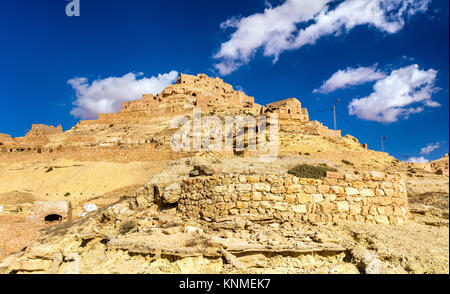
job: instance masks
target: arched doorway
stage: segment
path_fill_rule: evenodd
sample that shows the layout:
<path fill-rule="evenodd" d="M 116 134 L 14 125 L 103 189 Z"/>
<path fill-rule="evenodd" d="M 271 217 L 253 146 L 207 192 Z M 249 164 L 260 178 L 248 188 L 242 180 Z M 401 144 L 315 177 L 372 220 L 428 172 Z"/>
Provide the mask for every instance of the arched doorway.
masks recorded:
<path fill-rule="evenodd" d="M 60 222 L 62 221 L 62 216 L 57 214 L 52 214 L 45 216 L 44 221 L 49 223 Z"/>

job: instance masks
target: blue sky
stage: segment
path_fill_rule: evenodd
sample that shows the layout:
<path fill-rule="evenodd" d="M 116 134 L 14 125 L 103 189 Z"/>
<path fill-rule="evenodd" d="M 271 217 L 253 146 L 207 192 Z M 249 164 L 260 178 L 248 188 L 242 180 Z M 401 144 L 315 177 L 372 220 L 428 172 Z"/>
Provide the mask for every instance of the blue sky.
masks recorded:
<path fill-rule="evenodd" d="M 22 137 L 33 123 L 61 124 L 65 130 L 70 129 L 82 118 L 93 114 L 86 111 L 87 103 L 99 95 L 109 95 L 115 104 L 101 104 L 97 100 L 93 110 L 115 109 L 119 98 L 113 98 L 131 85 L 124 100 L 134 99 L 144 91 L 157 91 L 171 81 L 176 72 L 192 74 L 203 73 L 221 78 L 255 98 L 257 103 L 263 104 L 290 97 L 297 97 L 310 112 L 311 118 L 333 128 L 332 112 L 317 112 L 331 107 L 338 98 L 338 128 L 357 137 L 372 149 L 381 150 L 380 137 L 386 136 L 385 150 L 400 159 L 407 157 L 423 157 L 431 160 L 439 158 L 448 152 L 449 112 L 449 5 L 447 0 L 379 0 L 349 0 L 345 1 L 311 0 L 182 1 L 100 0 L 80 0 L 80 17 L 67 17 L 65 10 L 68 0 L 16 0 L 2 1 L 0 12 L 0 102 L 0 132 Z M 91 84 L 95 80 L 110 88 L 100 93 Z M 356 10 L 368 3 L 374 7 L 363 7 L 364 15 Z"/>

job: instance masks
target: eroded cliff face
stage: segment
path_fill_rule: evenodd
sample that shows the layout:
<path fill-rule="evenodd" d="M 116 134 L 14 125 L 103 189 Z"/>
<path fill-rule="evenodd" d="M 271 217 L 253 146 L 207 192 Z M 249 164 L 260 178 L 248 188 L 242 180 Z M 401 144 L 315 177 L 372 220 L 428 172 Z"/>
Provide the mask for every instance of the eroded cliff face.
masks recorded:
<path fill-rule="evenodd" d="M 449 157 L 448 152 L 443 158 L 430 162 L 431 171 L 437 174 L 449 177 Z"/>

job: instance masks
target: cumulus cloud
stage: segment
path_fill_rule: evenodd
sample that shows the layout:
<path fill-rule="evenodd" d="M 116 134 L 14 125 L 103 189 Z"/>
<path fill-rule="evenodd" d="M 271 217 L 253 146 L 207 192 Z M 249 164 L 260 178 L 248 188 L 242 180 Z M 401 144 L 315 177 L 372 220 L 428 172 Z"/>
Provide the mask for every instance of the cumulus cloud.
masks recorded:
<path fill-rule="evenodd" d="M 320 88 L 313 91 L 314 93 L 318 93 L 327 94 L 334 91 L 338 89 L 347 88 L 347 87 L 362 84 L 368 82 L 379 80 L 385 77 L 386 74 L 376 69 L 376 65 L 370 67 L 348 68 L 344 70 L 340 70 L 333 74 Z"/>
<path fill-rule="evenodd" d="M 440 146 L 440 144 L 438 143 L 431 143 L 429 144 L 425 147 L 422 148 L 420 152 L 421 155 L 427 155 L 433 151 L 439 148 Z"/>
<path fill-rule="evenodd" d="M 394 122 L 401 118 L 407 119 L 411 114 L 422 112 L 425 107 L 437 107 L 441 105 L 437 102 L 432 100 L 431 96 L 440 89 L 434 87 L 436 79 L 437 71 L 433 69 L 425 70 L 420 70 L 418 65 L 415 64 L 392 71 L 390 75 L 376 82 L 373 88 L 373 92 L 369 96 L 358 99 L 353 99 L 348 107 L 350 115 L 355 115 L 360 119 L 376 121 L 386 123 Z"/>
<path fill-rule="evenodd" d="M 271 57 L 276 61 L 281 53 L 287 50 L 295 50 L 307 45 L 311 45 L 324 36 L 335 35 L 350 31 L 356 26 L 367 25 L 386 33 L 393 34 L 403 28 L 406 18 L 415 14 L 426 11 L 431 0 L 346 0 L 336 5 L 336 0 L 287 0 L 282 4 L 276 7 L 267 7 L 263 12 L 244 17 L 232 17 L 220 25 L 222 29 L 230 28 L 234 30 L 228 41 L 222 43 L 219 50 L 214 57 L 220 61 L 214 66 L 222 75 L 226 75 L 249 63 L 259 49 L 263 49 L 263 56 Z"/>
<path fill-rule="evenodd" d="M 406 160 L 407 163 L 427 163 L 430 161 L 422 156 L 420 157 L 411 157 Z"/>
<path fill-rule="evenodd" d="M 83 119 L 96 119 L 100 113 L 109 113 L 118 112 L 121 108 L 121 103 L 125 101 L 137 100 L 141 98 L 142 94 L 156 94 L 160 92 L 166 87 L 171 84 L 178 78 L 178 71 L 171 71 L 171 72 L 148 78 L 143 77 L 142 73 L 137 74 L 133 73 L 129 73 L 121 77 L 110 77 L 103 79 L 96 80 L 89 84 L 88 78 L 75 78 L 68 81 L 68 82 L 76 92 L 77 100 L 73 103 L 75 106 L 70 113 L 74 116 Z"/>

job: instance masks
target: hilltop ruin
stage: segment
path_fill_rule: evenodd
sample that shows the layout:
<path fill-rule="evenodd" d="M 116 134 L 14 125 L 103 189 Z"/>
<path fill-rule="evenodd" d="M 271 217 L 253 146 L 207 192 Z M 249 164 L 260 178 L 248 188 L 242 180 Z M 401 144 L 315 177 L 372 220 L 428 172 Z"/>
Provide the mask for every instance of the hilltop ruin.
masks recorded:
<path fill-rule="evenodd" d="M 41 125 L 33 125 L 31 130 L 23 138 L 13 138 L 4 134 L 0 134 L 0 151 L 4 153 L 24 152 L 49 153 L 64 151 L 75 147 L 80 148 L 112 147 L 127 146 L 139 146 L 147 144 L 163 144 L 167 146 L 167 138 L 159 138 L 158 134 L 153 133 L 153 136 L 146 136 L 147 130 L 145 126 L 149 125 L 159 118 L 172 117 L 179 115 L 188 115 L 193 108 L 198 107 L 207 112 L 220 116 L 241 114 L 260 115 L 276 113 L 279 118 L 279 126 L 281 131 L 318 135 L 326 137 L 340 137 L 342 132 L 329 129 L 317 121 L 310 121 L 307 109 L 301 107 L 301 102 L 295 98 L 290 98 L 263 106 L 256 103 L 254 98 L 247 96 L 244 92 L 234 90 L 232 86 L 224 82 L 219 78 L 211 78 L 203 74 L 196 76 L 181 74 L 176 83 L 166 88 L 159 95 L 144 94 L 141 100 L 127 102 L 123 102 L 121 112 L 101 114 L 97 120 L 80 121 L 75 127 L 63 133 L 61 126 L 56 127 Z M 99 132 L 107 128 L 111 130 L 104 135 Z M 117 130 L 118 126 L 126 126 L 121 130 Z"/>
<path fill-rule="evenodd" d="M 0 273 L 437 273 L 448 272 L 448 202 L 442 195 L 448 195 L 448 157 L 422 166 L 404 163 L 385 153 L 372 150 L 350 135 L 343 136 L 339 130 L 331 130 L 318 121 L 311 120 L 307 109 L 295 97 L 263 105 L 219 79 L 200 74 L 196 76 L 181 74 L 176 83 L 156 95 L 144 94 L 140 100 L 124 102 L 119 113 L 100 114 L 98 119 L 81 121 L 71 129 L 64 132 L 61 127 L 36 125 L 22 138 L 0 134 L 0 234 L 0 241 Z M 191 119 L 196 108 L 206 115 L 213 115 L 222 120 L 228 116 L 278 116 L 278 156 L 272 163 L 262 162 L 252 152 L 190 151 L 175 152 L 170 146 L 171 136 L 178 130 L 170 128 L 172 119 L 179 116 Z M 10 236 L 11 228 L 22 231 L 45 228 L 38 236 L 18 241 Z M 314 170 L 327 170 L 317 178 L 307 174 L 291 174 L 292 168 L 303 164 Z M 88 212 L 83 208 L 92 203 L 100 209 Z M 13 226 L 9 226 L 10 219 L 17 219 Z M 245 147 L 251 143 L 246 135 Z"/>

